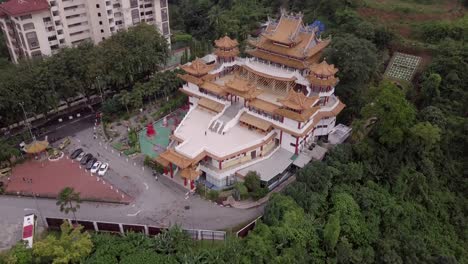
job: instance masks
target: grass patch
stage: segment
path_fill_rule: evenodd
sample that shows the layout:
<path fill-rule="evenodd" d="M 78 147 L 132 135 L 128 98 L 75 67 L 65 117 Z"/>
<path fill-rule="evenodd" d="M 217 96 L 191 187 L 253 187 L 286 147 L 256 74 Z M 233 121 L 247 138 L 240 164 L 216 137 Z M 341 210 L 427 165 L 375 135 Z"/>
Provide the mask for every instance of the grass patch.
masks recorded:
<path fill-rule="evenodd" d="M 124 145 L 120 142 L 115 142 L 117 143 L 113 143 L 112 146 L 113 148 L 119 151 L 122 151 L 124 149 Z"/>
<path fill-rule="evenodd" d="M 139 148 L 137 147 L 132 147 L 122 152 L 124 153 L 124 154 L 128 156 L 139 152 Z"/>

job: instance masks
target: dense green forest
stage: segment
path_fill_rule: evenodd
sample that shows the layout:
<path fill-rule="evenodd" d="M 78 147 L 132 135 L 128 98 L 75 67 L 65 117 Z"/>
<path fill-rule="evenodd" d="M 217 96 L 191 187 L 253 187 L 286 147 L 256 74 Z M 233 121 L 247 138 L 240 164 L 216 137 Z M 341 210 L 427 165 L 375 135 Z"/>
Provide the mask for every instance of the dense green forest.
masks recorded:
<path fill-rule="evenodd" d="M 363 20 L 354 9 L 360 5 L 358 0 L 172 0 L 170 4 L 173 31 L 179 34 L 188 34 L 198 41 L 210 41 L 224 34 L 243 40 L 258 27 L 258 23 L 277 13 L 280 7 L 304 12 L 306 22 L 310 23 L 319 18 L 329 26 L 326 33 L 333 36 L 332 45 L 326 50 L 324 57 L 339 68 L 340 82 L 335 91 L 348 106 L 338 119 L 353 126 L 352 142 L 333 149 L 323 162 L 314 162 L 298 172 L 296 181 L 281 194 L 275 194 L 266 206 L 263 221 L 244 239 L 231 238 L 226 243 L 203 246 L 193 243 L 176 228 L 157 238 L 148 238 L 135 234 L 119 237 L 98 234 L 90 237 L 94 247 L 73 257 L 86 263 L 468 263 L 466 218 L 467 206 L 466 150 L 468 130 L 467 113 L 468 47 L 465 43 L 466 24 L 461 24 L 462 35 L 457 34 L 460 24 L 443 23 L 452 34 L 441 34 L 435 40 L 432 34 L 421 34 L 421 41 L 431 44 L 431 61 L 411 84 L 398 85 L 381 77 L 389 55 L 389 45 L 400 37 L 384 25 Z M 18 247 L 11 252 L 29 261 L 33 256 Z M 74 248 L 65 242 L 57 252 L 65 252 Z M 43 260 L 51 260 L 53 255 L 38 251 Z M 129 78 L 117 81 L 121 85 L 128 85 Z M 434 30 L 433 26 L 422 30 Z"/>

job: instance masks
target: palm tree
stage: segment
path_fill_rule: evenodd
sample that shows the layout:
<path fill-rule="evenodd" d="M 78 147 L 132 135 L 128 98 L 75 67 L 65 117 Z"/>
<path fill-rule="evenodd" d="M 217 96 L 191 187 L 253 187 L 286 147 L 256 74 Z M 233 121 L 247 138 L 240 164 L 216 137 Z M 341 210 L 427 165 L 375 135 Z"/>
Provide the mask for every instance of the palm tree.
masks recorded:
<path fill-rule="evenodd" d="M 72 212 L 74 217 L 75 223 L 76 221 L 76 216 L 75 212 L 80 208 L 81 199 L 80 198 L 80 193 L 76 192 L 75 191 L 72 187 L 66 187 L 58 194 L 56 205 L 60 207 L 60 211 L 65 213 L 66 215 L 67 213 Z"/>
<path fill-rule="evenodd" d="M 129 112 L 128 103 L 129 105 L 131 98 L 131 97 L 130 93 L 126 90 L 124 90 L 120 92 L 120 102 L 124 105 L 125 105 L 127 112 L 128 114 Z"/>

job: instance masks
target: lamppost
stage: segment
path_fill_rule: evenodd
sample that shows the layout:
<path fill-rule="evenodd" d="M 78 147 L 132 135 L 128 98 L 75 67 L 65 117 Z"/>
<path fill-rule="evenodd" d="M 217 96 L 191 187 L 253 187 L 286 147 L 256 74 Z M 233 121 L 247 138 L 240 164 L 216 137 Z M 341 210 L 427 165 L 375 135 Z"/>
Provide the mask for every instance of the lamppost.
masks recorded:
<path fill-rule="evenodd" d="M 101 101 L 102 103 L 104 99 L 101 86 L 100 84 L 101 76 L 97 76 L 96 79 L 96 85 L 99 90 L 101 99 Z"/>
<path fill-rule="evenodd" d="M 24 116 L 24 121 L 30 133 L 32 140 L 33 141 L 37 140 L 36 139 L 32 132 L 30 124 L 27 120 L 27 116 L 26 112 L 24 108 L 24 102 L 20 102 L 19 104 L 22 109 Z"/>
<path fill-rule="evenodd" d="M 40 211 L 39 204 L 38 204 L 36 195 L 32 187 L 33 180 L 31 179 L 27 179 L 23 178 L 23 179 L 27 185 L 28 183 L 30 187 L 31 185 L 31 192 L 33 196 L 36 208 L 34 210 L 38 212 L 39 216 L 44 227 L 47 227 L 46 223 L 41 212 Z"/>

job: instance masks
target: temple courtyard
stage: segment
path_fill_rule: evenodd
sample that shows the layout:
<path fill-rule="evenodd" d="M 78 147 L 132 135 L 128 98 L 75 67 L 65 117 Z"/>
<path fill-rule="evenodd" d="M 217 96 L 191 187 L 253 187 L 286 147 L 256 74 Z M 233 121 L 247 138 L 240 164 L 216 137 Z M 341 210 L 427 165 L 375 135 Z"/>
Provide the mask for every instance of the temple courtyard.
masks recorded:
<path fill-rule="evenodd" d="M 128 204 L 134 199 L 102 178 L 92 174 L 87 171 L 76 162 L 66 158 L 63 158 L 57 161 L 47 161 L 49 160 L 40 161 L 32 159 L 25 162 L 14 167 L 12 173 L 6 187 L 6 193 L 11 195 L 32 196 L 50 198 L 56 198 L 62 189 L 66 187 L 71 187 L 80 193 L 81 200 L 123 203 Z"/>

